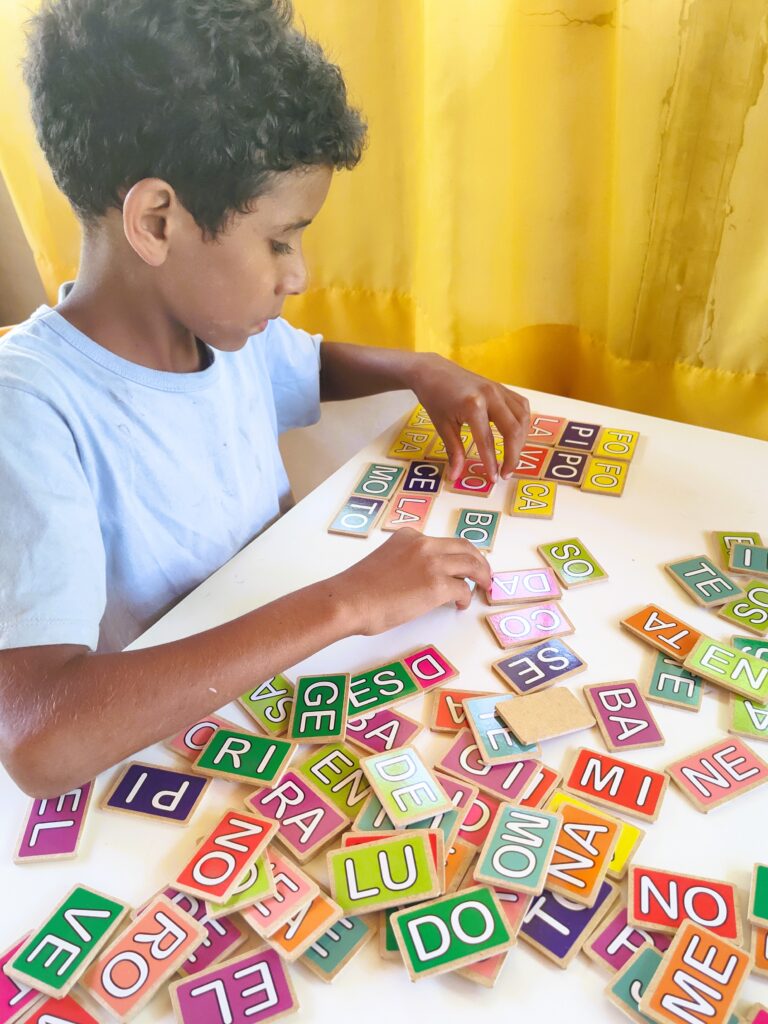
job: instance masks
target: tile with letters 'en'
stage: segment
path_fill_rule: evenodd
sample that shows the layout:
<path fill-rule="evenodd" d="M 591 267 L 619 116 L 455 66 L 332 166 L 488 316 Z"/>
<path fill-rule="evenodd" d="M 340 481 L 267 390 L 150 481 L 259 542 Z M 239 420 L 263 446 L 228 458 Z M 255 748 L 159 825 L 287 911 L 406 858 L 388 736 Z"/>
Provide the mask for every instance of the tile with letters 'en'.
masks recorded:
<path fill-rule="evenodd" d="M 592 493 L 620 497 L 625 489 L 628 474 L 629 462 L 614 459 L 610 460 L 598 457 L 589 456 L 581 485 L 581 490 Z"/>
<path fill-rule="evenodd" d="M 742 588 L 725 575 L 710 559 L 702 555 L 667 563 L 664 568 L 689 596 L 700 605 L 713 608 L 730 601 L 742 592 Z"/>
<path fill-rule="evenodd" d="M 684 661 L 685 667 L 707 680 L 761 704 L 768 704 L 768 663 L 744 651 L 739 651 L 730 645 L 716 641 L 708 637 L 702 637 Z"/>
<path fill-rule="evenodd" d="M 14 855 L 14 860 L 19 863 L 41 860 L 66 859 L 76 856 L 92 794 L 93 784 L 89 782 L 56 798 L 46 799 L 33 799 L 24 822 Z"/>
<path fill-rule="evenodd" d="M 421 723 L 393 709 L 386 707 L 378 711 L 348 719 L 346 739 L 360 748 L 370 753 L 378 753 L 409 744 L 421 732 L 423 727 Z"/>
<path fill-rule="evenodd" d="M 694 648 L 701 637 L 700 633 L 676 617 L 657 606 L 652 604 L 621 620 L 620 624 L 635 635 L 670 657 L 682 662 Z"/>
<path fill-rule="evenodd" d="M 768 764 L 760 758 L 739 738 L 728 737 L 690 754 L 668 766 L 665 770 L 697 809 L 705 813 L 715 807 L 768 782 Z"/>
<path fill-rule="evenodd" d="M 403 466 L 396 466 L 380 463 L 371 463 L 367 467 L 363 475 L 354 489 L 353 494 L 362 496 L 387 499 L 393 494 L 405 471 Z"/>
<path fill-rule="evenodd" d="M 538 894 L 543 890 L 562 821 L 561 814 L 519 807 L 507 802 L 500 805 L 474 869 L 474 879 L 492 886 L 527 893 Z"/>
<path fill-rule="evenodd" d="M 131 762 L 121 772 L 101 802 L 102 809 L 142 815 L 182 825 L 186 824 L 197 807 L 210 781 L 199 774 L 186 773 L 140 762 Z"/>
<path fill-rule="evenodd" d="M 439 881 L 432 856 L 428 831 L 414 830 L 382 838 L 370 843 L 330 851 L 327 856 L 328 872 L 332 896 L 346 913 L 362 914 L 432 898 L 439 893 Z"/>
<path fill-rule="evenodd" d="M 657 818 L 669 781 L 669 775 L 590 749 L 582 748 L 576 751 L 569 769 L 565 772 L 563 786 L 568 791 L 605 805 L 612 809 L 621 809 L 635 816 L 652 821 Z"/>
<path fill-rule="evenodd" d="M 647 684 L 647 695 L 648 700 L 695 712 L 700 710 L 703 696 L 703 680 L 686 669 L 677 661 L 666 656 L 663 652 L 658 651 L 650 679 Z"/>
<path fill-rule="evenodd" d="M 35 1004 L 44 998 L 42 994 L 22 982 L 17 982 L 6 974 L 5 967 L 29 938 L 28 934 L 0 954 L 0 1024 L 13 1024 Z"/>
<path fill-rule="evenodd" d="M 565 642 L 558 638 L 552 638 L 501 659 L 493 664 L 493 668 L 511 689 L 521 695 L 546 688 L 585 669 L 587 665 Z"/>
<path fill-rule="evenodd" d="M 387 503 L 385 499 L 366 497 L 352 494 L 344 503 L 332 520 L 328 528 L 329 533 L 367 538 L 382 514 Z"/>
<path fill-rule="evenodd" d="M 542 557 L 552 568 L 563 585 L 569 589 L 600 581 L 606 580 L 609 576 L 582 542 L 577 537 L 539 545 L 538 550 Z"/>
<path fill-rule="evenodd" d="M 552 569 L 538 567 L 530 569 L 523 569 L 492 573 L 490 590 L 485 594 L 489 604 L 529 604 L 547 599 L 558 600 L 562 597 L 562 592 Z"/>
<path fill-rule="evenodd" d="M 566 968 L 579 951 L 591 933 L 619 896 L 619 889 L 612 882 L 603 881 L 593 907 L 588 907 L 546 889 L 538 896 L 534 896 L 524 917 L 518 936 L 560 967 Z"/>
<path fill-rule="evenodd" d="M 287 738 L 292 741 L 324 745 L 333 740 L 343 738 L 346 729 L 350 688 L 350 677 L 347 673 L 303 676 L 297 679 Z"/>
<path fill-rule="evenodd" d="M 536 479 L 541 477 L 548 458 L 551 453 L 551 448 L 545 446 L 526 444 L 522 448 L 518 457 L 518 461 L 513 472 L 515 477 L 526 477 Z"/>
<path fill-rule="evenodd" d="M 366 799 L 370 792 L 370 785 L 361 766 L 359 757 L 350 747 L 339 741 L 323 747 L 298 767 L 298 772 L 306 778 L 343 814 L 353 816 L 358 812 L 360 804 Z"/>
<path fill-rule="evenodd" d="M 763 638 L 768 637 L 768 579 L 749 579 L 743 583 L 743 595 L 718 609 L 718 615 L 724 619 Z"/>
<path fill-rule="evenodd" d="M 291 743 L 278 738 L 260 736 L 235 729 L 220 728 L 213 733 L 209 741 L 195 759 L 194 768 L 204 774 L 212 777 L 259 786 L 274 785 L 282 775 L 295 749 Z"/>
<path fill-rule="evenodd" d="M 733 544 L 730 550 L 728 560 L 728 567 L 731 571 L 748 574 L 760 578 L 768 578 L 768 547 L 750 544 Z"/>
<path fill-rule="evenodd" d="M 281 958 L 275 950 L 263 948 L 234 958 L 192 977 L 170 984 L 169 991 L 176 1019 L 181 1024 L 257 1024 L 293 1013 L 298 1010 L 299 1004 L 289 975 Z"/>
<path fill-rule="evenodd" d="M 491 613 L 485 616 L 488 625 L 500 646 L 505 649 L 533 644 L 543 639 L 572 634 L 575 628 L 557 602 L 545 602 L 540 604 L 518 607 Z"/>
<path fill-rule="evenodd" d="M 284 674 L 277 674 L 238 698 L 238 702 L 264 732 L 270 735 L 281 736 L 287 729 L 293 700 L 294 684 Z"/>
<path fill-rule="evenodd" d="M 293 854 L 300 863 L 307 861 L 349 824 L 351 819 L 347 813 L 343 812 L 305 778 L 292 770 L 283 776 L 278 785 L 269 789 L 259 789 L 245 799 L 245 804 L 257 814 L 273 820 L 278 826 L 275 838 Z"/>
<path fill-rule="evenodd" d="M 664 738 L 649 706 L 634 679 L 615 682 L 592 684 L 583 687 L 583 693 L 596 716 L 598 727 L 609 750 L 617 751 L 658 746 L 664 744 Z"/>
<path fill-rule="evenodd" d="M 299 961 L 323 982 L 331 983 L 340 972 L 373 937 L 377 930 L 371 918 L 349 915 L 342 918 L 313 943 Z"/>
<path fill-rule="evenodd" d="M 491 551 L 495 541 L 501 514 L 497 511 L 488 511 L 473 509 L 460 509 L 457 526 L 454 532 L 454 536 L 468 541 L 480 550 Z"/>
<path fill-rule="evenodd" d="M 404 527 L 408 527 L 423 532 L 435 498 L 433 494 L 417 494 L 400 490 L 394 495 L 382 520 L 381 529 L 386 532 L 392 532 Z"/>
<path fill-rule="evenodd" d="M 550 519 L 554 516 L 557 493 L 557 483 L 545 479 L 533 480 L 518 479 L 513 482 L 508 512 L 511 516 L 538 519 Z"/>
<path fill-rule="evenodd" d="M 622 969 L 636 952 L 645 944 L 650 943 L 661 955 L 669 946 L 672 938 L 667 934 L 639 928 L 629 923 L 626 904 L 622 901 L 619 907 L 606 916 L 605 920 L 601 923 L 584 946 L 584 953 L 594 961 L 614 973 Z"/>
<path fill-rule="evenodd" d="M 233 722 L 215 714 L 211 714 L 205 718 L 193 723 L 173 737 L 165 741 L 165 745 L 180 756 L 189 761 L 193 761 L 210 740 L 214 733 L 220 728 L 237 729 Z"/>
<path fill-rule="evenodd" d="M 277 830 L 275 821 L 231 810 L 225 812 L 196 849 L 173 883 L 175 888 L 215 903 L 225 903 L 233 893 L 247 870 L 263 852 Z"/>
<path fill-rule="evenodd" d="M 659 932 L 674 934 L 684 920 L 688 919 L 722 937 L 740 943 L 742 938 L 741 912 L 737 900 L 737 889 L 733 884 L 713 879 L 657 869 L 635 864 L 630 866 L 628 881 L 628 921 L 636 927 L 649 928 Z"/>

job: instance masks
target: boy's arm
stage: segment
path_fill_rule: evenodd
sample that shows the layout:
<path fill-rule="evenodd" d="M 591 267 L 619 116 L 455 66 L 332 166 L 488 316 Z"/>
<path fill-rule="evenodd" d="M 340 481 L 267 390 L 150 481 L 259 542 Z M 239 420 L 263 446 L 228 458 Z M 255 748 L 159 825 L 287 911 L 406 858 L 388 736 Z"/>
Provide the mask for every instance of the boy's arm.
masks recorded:
<path fill-rule="evenodd" d="M 492 421 L 504 437 L 504 460 L 500 474 L 506 479 L 512 474 L 529 428 L 529 404 L 523 396 L 432 353 L 419 353 L 334 342 L 325 342 L 321 345 L 320 396 L 322 401 L 349 399 L 399 389 L 411 389 L 428 412 L 448 451 L 450 476 L 453 480 L 460 474 L 464 461 L 464 450 L 459 436 L 463 423 L 469 425 L 481 459 L 492 479 L 496 479 L 497 467 L 493 438 L 489 425 Z"/>
<path fill-rule="evenodd" d="M 0 759 L 19 786 L 34 797 L 53 797 L 77 787 L 124 758 L 191 725 L 257 685 L 345 636 L 383 632 L 447 602 L 466 609 L 472 597 L 465 577 L 487 590 L 490 584 L 489 563 L 465 540 L 425 537 L 408 528 L 397 532 L 374 552 L 340 574 L 284 596 L 233 621 L 178 641 L 136 651 L 111 654 L 90 654 L 86 648 L 60 645 L 0 650 Z"/>

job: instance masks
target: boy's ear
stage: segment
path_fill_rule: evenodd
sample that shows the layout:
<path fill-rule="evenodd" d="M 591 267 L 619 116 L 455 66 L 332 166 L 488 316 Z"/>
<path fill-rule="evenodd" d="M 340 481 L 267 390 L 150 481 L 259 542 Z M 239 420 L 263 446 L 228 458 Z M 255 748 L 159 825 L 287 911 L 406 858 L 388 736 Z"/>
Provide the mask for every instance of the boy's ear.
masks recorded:
<path fill-rule="evenodd" d="M 160 266 L 164 263 L 168 253 L 169 240 L 179 203 L 174 188 L 161 179 L 147 178 L 136 182 L 124 196 L 122 216 L 125 237 L 138 256 L 150 266 Z"/>

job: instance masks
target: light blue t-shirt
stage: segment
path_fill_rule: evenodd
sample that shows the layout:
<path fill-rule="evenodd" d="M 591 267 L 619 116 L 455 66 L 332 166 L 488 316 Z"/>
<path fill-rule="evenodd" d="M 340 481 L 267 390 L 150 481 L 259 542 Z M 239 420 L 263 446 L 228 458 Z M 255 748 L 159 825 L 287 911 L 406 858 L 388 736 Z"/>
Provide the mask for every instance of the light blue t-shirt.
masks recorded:
<path fill-rule="evenodd" d="M 0 341 L 0 648 L 53 644 L 79 644 L 101 652 L 121 650 L 281 514 L 290 504 L 290 489 L 276 439 L 283 430 L 316 422 L 319 417 L 320 335 L 309 335 L 278 318 L 236 353 L 207 350 L 208 367 L 193 373 L 159 372 L 125 360 L 92 341 L 53 309 L 43 306 Z"/>

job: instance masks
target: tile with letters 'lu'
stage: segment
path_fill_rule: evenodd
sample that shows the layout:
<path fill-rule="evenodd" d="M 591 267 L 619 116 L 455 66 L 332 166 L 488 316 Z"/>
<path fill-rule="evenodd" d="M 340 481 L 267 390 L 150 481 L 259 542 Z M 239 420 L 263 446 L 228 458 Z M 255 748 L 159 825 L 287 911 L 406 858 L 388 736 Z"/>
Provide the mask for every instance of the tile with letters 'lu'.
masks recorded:
<path fill-rule="evenodd" d="M 409 832 L 378 839 L 374 842 L 330 851 L 327 856 L 331 893 L 334 899 L 346 913 L 362 914 L 432 898 L 439 893 L 439 881 L 432 856 L 429 835 L 426 831 L 414 830 Z"/>
<path fill-rule="evenodd" d="M 665 568 L 670 575 L 689 596 L 700 605 L 713 608 L 731 601 L 742 592 L 742 588 L 725 575 L 710 559 L 703 555 L 688 558 L 665 564 Z"/>
<path fill-rule="evenodd" d="M 454 536 L 468 541 L 480 550 L 491 551 L 493 547 L 498 529 L 501 514 L 497 511 L 486 511 L 474 509 L 461 509 Z"/>
<path fill-rule="evenodd" d="M 137 1013 L 200 945 L 206 937 L 206 928 L 165 896 L 160 893 L 136 917 L 99 955 L 80 981 L 82 987 L 104 1008 L 119 1021 L 126 1021 Z"/>
<path fill-rule="evenodd" d="M 392 915 L 391 923 L 409 975 L 413 981 L 462 967 L 509 949 L 515 941 L 497 896 L 488 886 L 475 886 L 456 893 L 442 896 L 418 907 L 402 910 Z"/>
<path fill-rule="evenodd" d="M 620 497 L 625 489 L 630 463 L 616 459 L 610 460 L 593 456 L 589 456 L 581 484 L 581 490 L 591 493 Z"/>
<path fill-rule="evenodd" d="M 297 1011 L 299 1004 L 289 975 L 281 958 L 275 950 L 262 948 L 231 959 L 195 976 L 170 984 L 169 991 L 176 1019 L 181 1024 L 260 1024 L 264 1021 L 277 1019 Z"/>
<path fill-rule="evenodd" d="M 749 579 L 742 584 L 744 593 L 739 598 L 724 605 L 718 609 L 718 615 L 724 619 L 763 638 L 768 637 L 768 579 Z"/>
<path fill-rule="evenodd" d="M 516 479 L 512 485 L 510 502 L 508 510 L 511 516 L 538 519 L 550 519 L 554 516 L 557 493 L 557 483 L 543 479 L 535 480 Z"/>
<path fill-rule="evenodd" d="M 563 585 L 568 589 L 608 579 L 608 575 L 582 542 L 576 538 L 539 545 L 538 550 L 542 557 L 552 568 Z"/>
<path fill-rule="evenodd" d="M 760 545 L 737 544 L 731 546 L 728 559 L 728 569 L 734 572 L 747 574 L 763 579 L 768 578 L 768 548 Z"/>
<path fill-rule="evenodd" d="M 372 755 L 363 759 L 362 766 L 374 791 L 381 802 L 385 812 L 396 828 L 403 828 L 409 824 L 454 809 L 450 799 L 414 747 L 405 747 L 393 752 Z"/>
<path fill-rule="evenodd" d="M 580 487 L 586 470 L 589 458 L 587 454 L 574 451 L 565 451 L 558 448 L 551 453 L 547 461 L 542 477 L 544 481 L 549 481 L 568 486 Z"/>
<path fill-rule="evenodd" d="M 404 473 L 404 467 L 375 463 L 370 463 L 354 489 L 353 494 L 362 496 L 387 499 L 394 493 Z"/>
<path fill-rule="evenodd" d="M 283 776 L 278 785 L 268 789 L 259 789 L 245 798 L 245 804 L 257 814 L 276 822 L 278 827 L 275 838 L 294 855 L 300 863 L 306 862 L 350 823 L 350 816 L 340 810 L 306 778 L 293 771 L 289 771 Z"/>
<path fill-rule="evenodd" d="M 234 723 L 216 714 L 211 714 L 205 718 L 193 723 L 173 737 L 165 741 L 165 745 L 175 753 L 189 761 L 193 761 L 219 728 L 237 729 Z"/>
<path fill-rule="evenodd" d="M 140 762 L 131 762 L 122 770 L 102 800 L 101 807 L 106 810 L 130 813 L 183 825 L 188 822 L 209 784 L 209 780 L 198 774 L 187 773 Z"/>
<path fill-rule="evenodd" d="M 530 419 L 530 426 L 526 442 L 551 447 L 557 445 L 566 427 L 567 421 L 563 418 L 532 412 Z"/>
<path fill-rule="evenodd" d="M 730 722 L 728 728 L 729 733 L 753 739 L 768 741 L 768 707 L 755 704 L 750 699 L 731 694 L 730 707 Z"/>
<path fill-rule="evenodd" d="M 667 766 L 666 772 L 696 808 L 704 813 L 749 791 L 768 782 L 768 764 L 756 755 L 743 741 L 736 737 L 728 737 L 690 754 Z"/>
<path fill-rule="evenodd" d="M 177 889 L 216 903 L 225 903 L 237 887 L 241 878 L 264 850 L 277 830 L 276 822 L 228 809 L 206 836 L 173 882 L 173 886 Z"/>
<path fill-rule="evenodd" d="M 275 883 L 275 892 L 264 899 L 242 909 L 241 917 L 260 938 L 266 939 L 273 935 L 289 920 L 312 901 L 319 892 L 319 885 L 296 864 L 281 855 L 271 847 L 268 853 L 270 866 Z"/>
<path fill-rule="evenodd" d="M 548 889 L 587 907 L 594 905 L 606 876 L 620 833 L 619 823 L 599 814 L 594 814 L 580 806 L 564 803 L 559 809 L 561 822 L 546 880 Z"/>
<path fill-rule="evenodd" d="M 734 544 L 752 545 L 761 546 L 763 541 L 758 533 L 746 531 L 713 531 L 713 535 L 721 562 L 722 566 L 728 569 L 730 551 Z"/>
<path fill-rule="evenodd" d="M 546 688 L 585 669 L 587 665 L 563 640 L 555 638 L 540 643 L 495 662 L 492 667 L 510 688 L 521 695 Z"/>
<path fill-rule="evenodd" d="M 314 787 L 344 815 L 353 816 L 358 812 L 359 806 L 370 793 L 370 785 L 366 777 L 357 754 L 344 743 L 336 742 L 321 748 L 298 767 L 298 772 L 310 781 Z"/>
<path fill-rule="evenodd" d="M 372 498 L 356 495 L 351 495 L 344 503 L 334 517 L 328 528 L 329 533 L 367 538 L 380 518 L 387 504 L 386 499 Z"/>
<path fill-rule="evenodd" d="M 558 448 L 571 449 L 580 452 L 592 452 L 601 429 L 600 425 L 574 421 L 568 421 L 564 430 L 558 442 Z"/>
<path fill-rule="evenodd" d="M 618 908 L 611 912 L 598 927 L 584 946 L 584 953 L 594 961 L 614 973 L 621 970 L 642 946 L 650 943 L 660 956 L 669 946 L 671 939 L 669 935 L 636 927 L 628 922 L 626 903 L 622 901 Z"/>
<path fill-rule="evenodd" d="M 445 464 L 436 462 L 411 462 L 407 469 L 406 476 L 401 488 L 402 492 L 415 493 L 439 494 L 445 470 Z"/>
<path fill-rule="evenodd" d="M 700 710 L 703 696 L 703 682 L 701 678 L 688 671 L 677 661 L 666 656 L 663 652 L 658 651 L 650 679 L 647 684 L 647 696 L 648 700 L 696 712 Z"/>
<path fill-rule="evenodd" d="M 159 893 L 200 924 L 204 931 L 203 941 L 184 961 L 178 969 L 179 973 L 186 975 L 192 975 L 233 954 L 247 939 L 245 928 L 238 923 L 235 917 L 222 914 L 214 918 L 206 901 L 168 886 Z M 136 917 L 144 908 L 132 915 Z"/>
<path fill-rule="evenodd" d="M 563 593 L 551 568 L 535 568 L 492 573 L 491 586 L 485 596 L 489 604 L 528 604 L 545 600 L 559 600 Z"/>
<path fill-rule="evenodd" d="M 66 859 L 76 857 L 94 785 L 89 782 L 56 798 L 33 800 L 23 824 L 13 859 L 19 864 L 42 860 Z"/>
<path fill-rule="evenodd" d="M 467 781 L 495 797 L 507 800 L 516 800 L 522 795 L 527 783 L 537 774 L 540 763 L 532 758 L 516 761 L 509 764 L 486 765 L 482 760 L 476 743 L 470 730 L 466 728 L 459 733 L 443 758 L 436 764 L 435 768 L 461 780 Z"/>
<path fill-rule="evenodd" d="M 526 444 L 522 448 L 518 457 L 518 461 L 513 472 L 515 477 L 524 477 L 536 479 L 541 477 L 548 459 L 551 453 L 551 448 L 545 446 Z"/>
<path fill-rule="evenodd" d="M 645 835 L 645 831 L 639 827 L 624 820 L 611 816 L 606 810 L 580 798 L 557 789 L 551 795 L 545 805 L 547 810 L 556 811 L 568 805 L 585 810 L 595 816 L 602 816 L 614 825 L 618 826 L 618 838 L 608 865 L 607 873 L 611 878 L 619 880 L 625 876 L 629 864 Z"/>
<path fill-rule="evenodd" d="M 281 739 L 260 736 L 234 729 L 221 728 L 215 731 L 194 762 L 194 769 L 208 776 L 259 786 L 275 785 L 286 769 L 295 748 L 293 744 Z"/>
<path fill-rule="evenodd" d="M 34 931 L 4 967 L 5 973 L 15 981 L 20 981 L 49 996 L 60 998 L 68 993 L 128 912 L 127 905 L 92 889 L 77 885 L 63 899 L 39 928 Z"/>
<path fill-rule="evenodd" d="M 99 1024 L 95 1017 L 69 994 L 62 999 L 47 998 L 43 1003 L 35 1007 L 32 1013 L 24 1018 L 24 1024 Z M 0 1016 L 3 1024 L 10 1024 L 5 1017 Z"/>
<path fill-rule="evenodd" d="M 473 735 L 481 758 L 485 764 L 506 764 L 516 760 L 539 756 L 542 752 L 538 743 L 521 743 L 497 713 L 497 704 L 508 697 L 497 693 L 486 696 L 475 696 L 465 700 L 466 722 Z"/>
<path fill-rule="evenodd" d="M 629 461 L 633 458 L 639 436 L 639 432 L 614 428 L 603 427 L 598 437 L 593 452 L 595 457 L 616 459 Z"/>
<path fill-rule="evenodd" d="M 575 628 L 563 611 L 558 602 L 545 602 L 540 604 L 520 606 L 491 613 L 485 616 L 488 625 L 500 646 L 505 649 L 530 645 L 545 639 L 572 634 Z"/>
<path fill-rule="evenodd" d="M 640 639 L 678 661 L 683 662 L 701 638 L 701 633 L 681 620 L 655 605 L 651 604 L 619 621 L 621 625 Z"/>
<path fill-rule="evenodd" d="M 342 909 L 321 890 L 308 905 L 304 907 L 270 937 L 265 941 L 273 948 L 288 962 L 292 962 L 300 958 L 316 940 L 322 937 L 343 915 Z"/>
<path fill-rule="evenodd" d="M 768 663 L 744 651 L 740 651 L 730 645 L 716 641 L 708 637 L 702 637 L 684 661 L 684 667 L 707 680 L 761 704 L 768 704 Z"/>
<path fill-rule="evenodd" d="M 369 753 L 378 753 L 410 744 L 423 729 L 421 723 L 393 709 L 386 707 L 374 712 L 348 719 L 346 740 Z"/>
<path fill-rule="evenodd" d="M 287 738 L 297 742 L 324 745 L 333 740 L 342 739 L 346 730 L 350 689 L 350 676 L 344 673 L 336 674 L 301 676 L 296 682 Z"/>
<path fill-rule="evenodd" d="M 755 863 L 753 868 L 748 905 L 748 918 L 751 923 L 764 927 L 768 927 L 768 864 Z"/>
<path fill-rule="evenodd" d="M 322 936 L 318 938 L 300 959 L 300 962 L 322 981 L 330 984 L 341 971 L 372 938 L 377 933 L 371 918 L 349 915 L 342 918 Z"/>
<path fill-rule="evenodd" d="M 533 898 L 524 917 L 518 936 L 561 968 L 566 968 L 578 953 L 593 930 L 619 897 L 619 890 L 612 882 L 604 881 L 591 908 L 546 889 Z"/>
<path fill-rule="evenodd" d="M 485 497 L 491 494 L 495 486 L 495 480 L 491 479 L 482 461 L 476 460 L 466 460 L 457 479 L 449 482 L 448 489 L 454 493 L 475 495 Z"/>
<path fill-rule="evenodd" d="M 22 982 L 17 982 L 6 974 L 5 967 L 12 959 L 29 938 L 28 933 L 0 954 L 0 1023 L 5 1024 L 14 1024 L 34 1005 L 39 1005 L 40 1000 L 44 998 L 39 992 Z"/>
<path fill-rule="evenodd" d="M 737 899 L 737 889 L 732 883 L 633 864 L 630 868 L 628 882 L 628 920 L 633 926 L 653 929 L 662 933 L 674 934 L 686 918 L 722 937 L 737 942 L 742 939 L 741 914 Z"/>
<path fill-rule="evenodd" d="M 445 687 L 434 691 L 430 694 L 429 727 L 432 731 L 455 733 L 467 726 L 466 715 L 463 704 L 465 699 L 492 695 L 486 692 L 480 692 L 473 690 L 462 690 Z"/>
<path fill-rule="evenodd" d="M 404 527 L 409 527 L 423 533 L 428 517 L 436 497 L 431 494 L 417 494 L 400 490 L 391 499 L 388 509 L 381 522 L 381 529 L 386 532 L 393 532 Z"/>
<path fill-rule="evenodd" d="M 495 887 L 536 894 L 543 890 L 554 851 L 562 819 L 560 814 L 524 808 L 505 802 L 500 805 L 474 869 L 474 880 Z"/>
<path fill-rule="evenodd" d="M 605 805 L 614 810 L 622 810 L 649 821 L 656 820 L 670 780 L 667 774 L 627 762 L 613 756 L 586 748 L 580 748 L 575 753 L 570 766 L 564 774 L 563 786 L 567 791 Z"/>
<path fill-rule="evenodd" d="M 648 704 L 634 679 L 616 682 L 592 684 L 583 687 L 583 693 L 596 716 L 598 726 L 608 749 L 614 751 L 651 747 L 663 745 L 664 738 Z"/>
<path fill-rule="evenodd" d="M 239 703 L 265 733 L 276 736 L 282 736 L 287 730 L 295 685 L 284 675 L 280 674 L 265 681 L 238 698 Z"/>
<path fill-rule="evenodd" d="M 266 851 L 249 867 L 240 879 L 233 892 L 225 903 L 216 903 L 209 900 L 204 901 L 208 917 L 212 920 L 220 920 L 249 905 L 267 898 L 275 893 L 276 887 L 268 854 Z M 179 894 L 190 900 L 198 899 L 188 894 Z"/>
<path fill-rule="evenodd" d="M 700 1021 L 710 1024 L 725 1024 L 728 1020 L 742 984 L 748 975 L 751 967 L 751 956 L 738 946 L 687 920 L 682 925 L 646 987 L 639 1004 L 639 1010 L 659 1022 L 677 1024 L 681 1022 Z M 695 993 L 695 1009 L 691 1011 L 692 993 Z"/>

